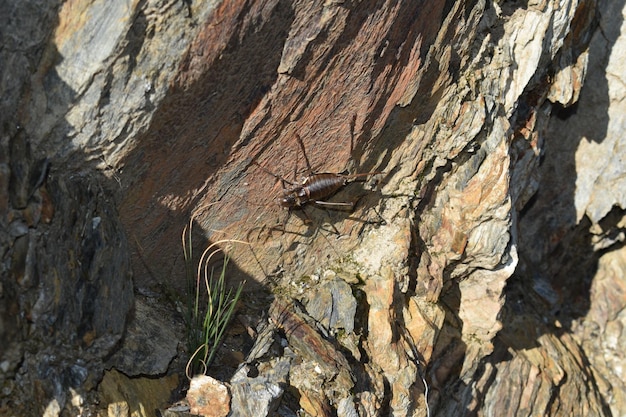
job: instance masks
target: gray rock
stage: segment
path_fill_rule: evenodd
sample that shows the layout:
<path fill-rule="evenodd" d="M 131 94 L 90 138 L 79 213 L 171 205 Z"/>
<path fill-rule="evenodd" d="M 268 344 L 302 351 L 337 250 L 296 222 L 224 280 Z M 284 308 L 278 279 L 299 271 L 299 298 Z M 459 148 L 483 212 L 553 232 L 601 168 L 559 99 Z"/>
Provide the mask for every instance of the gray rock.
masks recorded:
<path fill-rule="evenodd" d="M 338 278 L 334 278 L 323 283 L 315 287 L 311 294 L 307 296 L 308 301 L 306 305 L 307 312 L 323 326 L 336 332 L 342 329 L 348 333 L 352 333 L 354 329 L 354 320 L 357 306 L 357 302 L 352 294 L 352 289 L 346 282 Z"/>
<path fill-rule="evenodd" d="M 230 381 L 232 399 L 230 416 L 235 417 L 244 416 L 249 417 L 268 416 L 277 408 L 285 388 L 292 358 L 285 357 L 267 362 L 255 377 L 247 376 L 251 369 L 250 365 L 245 365 L 240 368 Z"/>
<path fill-rule="evenodd" d="M 152 300 L 139 297 L 135 302 L 132 316 L 129 321 L 124 338 L 119 348 L 107 361 L 107 367 L 113 367 L 131 377 L 140 375 L 149 376 L 164 375 L 167 371 L 169 365 L 177 353 L 178 340 L 181 334 L 174 333 L 175 323 L 178 323 L 178 327 L 184 328 L 184 323 L 174 317 L 171 311 L 158 304 L 157 300 Z"/>

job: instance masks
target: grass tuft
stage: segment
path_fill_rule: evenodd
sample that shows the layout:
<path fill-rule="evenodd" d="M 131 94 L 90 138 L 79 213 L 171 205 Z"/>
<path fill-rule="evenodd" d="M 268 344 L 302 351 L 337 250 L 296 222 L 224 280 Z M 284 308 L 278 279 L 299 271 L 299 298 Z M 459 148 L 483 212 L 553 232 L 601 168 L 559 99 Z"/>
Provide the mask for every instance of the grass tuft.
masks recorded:
<path fill-rule="evenodd" d="M 193 217 L 182 232 L 182 244 L 185 262 L 185 270 L 187 281 L 187 302 L 186 311 L 187 339 L 187 349 L 191 354 L 186 367 L 186 375 L 190 380 L 194 375 L 205 374 L 214 359 L 237 303 L 241 295 L 245 281 L 240 283 L 236 289 L 228 288 L 225 283 L 226 270 L 230 257 L 225 253 L 222 266 L 217 273 L 210 263 L 214 257 L 225 252 L 218 245 L 228 243 L 248 243 L 230 239 L 217 241 L 205 249 L 200 258 L 196 269 L 193 264 L 192 229 Z"/>

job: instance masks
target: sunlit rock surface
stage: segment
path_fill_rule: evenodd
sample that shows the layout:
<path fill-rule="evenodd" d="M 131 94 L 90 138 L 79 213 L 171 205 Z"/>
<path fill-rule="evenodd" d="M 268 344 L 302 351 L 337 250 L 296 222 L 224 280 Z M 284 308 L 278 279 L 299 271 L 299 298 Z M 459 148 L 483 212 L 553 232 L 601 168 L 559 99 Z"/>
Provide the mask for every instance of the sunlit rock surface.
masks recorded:
<path fill-rule="evenodd" d="M 296 3 L 273 0 L 246 2 L 111 2 L 83 0 L 60 2 L 6 1 L 0 6 L 2 47 L 0 51 L 0 257 L 1 411 L 11 414 L 127 414 L 135 404 L 103 396 L 111 375 L 138 392 L 150 391 L 149 381 L 182 375 L 186 279 L 179 234 L 193 217 L 195 254 L 216 241 L 237 240 L 245 243 L 221 244 L 231 257 L 227 277 L 232 286 L 245 279 L 247 288 L 216 367 L 238 357 L 229 367 L 232 415 L 308 414 L 321 415 L 435 415 L 624 415 L 624 260 L 624 139 L 623 38 L 624 1 L 463 2 Z M 275 204 L 282 187 L 296 187 L 312 172 L 364 174 L 319 204 L 288 212 Z M 333 203 L 354 204 L 354 211 L 326 210 Z M 170 379 L 171 403 L 184 397 L 184 387 L 172 388 Z"/>

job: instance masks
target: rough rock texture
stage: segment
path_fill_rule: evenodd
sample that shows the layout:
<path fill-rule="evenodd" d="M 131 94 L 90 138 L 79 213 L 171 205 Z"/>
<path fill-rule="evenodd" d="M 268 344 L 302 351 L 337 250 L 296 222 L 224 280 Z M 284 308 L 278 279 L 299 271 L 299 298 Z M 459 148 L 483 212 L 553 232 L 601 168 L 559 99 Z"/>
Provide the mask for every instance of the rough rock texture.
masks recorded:
<path fill-rule="evenodd" d="M 154 411 L 165 406 L 170 401 L 170 394 L 178 384 L 178 377 L 174 375 L 157 379 L 145 377 L 133 378 L 129 378 L 122 373 L 115 370 L 111 370 L 106 372 L 98 388 L 101 401 L 106 405 L 105 412 L 100 414 L 110 417 L 143 416 L 154 415 Z"/>
<path fill-rule="evenodd" d="M 624 150 L 624 0 L 548 0 L 532 2 L 444 1 L 355 2 L 257 1 L 202 2 L 159 0 L 124 2 L 77 0 L 63 2 L 3 1 L 0 30 L 0 257 L 1 411 L 11 414 L 88 413 L 91 391 L 110 367 L 129 375 L 162 375 L 175 354 L 180 322 L 168 317 L 185 282 L 179 234 L 192 216 L 196 221 L 194 243 L 200 247 L 222 239 L 239 239 L 249 244 L 225 248 L 231 256 L 230 283 L 246 279 L 248 303 L 275 294 L 258 323 L 242 319 L 257 342 L 230 381 L 232 415 L 294 415 L 441 415 L 625 415 L 624 378 L 625 237 Z M 295 186 L 307 173 L 305 160 L 315 172 L 371 173 L 342 188 L 328 201 L 356 204 L 352 212 L 308 206 L 288 213 L 274 203 L 281 194 L 279 177 Z M 115 405 L 100 403 L 100 408 L 116 414 Z M 142 299 L 134 305 L 133 287 Z"/>
<path fill-rule="evenodd" d="M 228 415 L 230 410 L 230 396 L 227 387 L 219 381 L 205 375 L 192 377 L 187 395 L 190 405 L 190 412 L 195 415 L 200 415 L 208 417 L 224 417 Z"/>
<path fill-rule="evenodd" d="M 626 46 L 624 17 L 626 13 L 623 2 L 601 2 L 599 6 L 598 27 L 590 41 L 588 56 L 582 62 L 588 62 L 584 87 L 574 108 L 557 109 L 547 126 L 544 161 L 539 171 L 543 178 L 537 195 L 520 220 L 520 241 L 528 242 L 520 253 L 525 262 L 518 271 L 525 281 L 525 288 L 540 297 L 530 305 L 544 313 L 544 322 L 556 324 L 572 334 L 590 376 L 585 389 L 603 394 L 604 414 L 622 415 L 626 413 L 624 373 L 625 320 L 626 292 L 624 247 L 626 220 L 626 201 L 624 197 L 625 140 L 623 134 L 626 125 L 624 96 L 625 74 L 622 67 Z M 567 93 L 555 92 L 555 101 L 567 104 Z"/>

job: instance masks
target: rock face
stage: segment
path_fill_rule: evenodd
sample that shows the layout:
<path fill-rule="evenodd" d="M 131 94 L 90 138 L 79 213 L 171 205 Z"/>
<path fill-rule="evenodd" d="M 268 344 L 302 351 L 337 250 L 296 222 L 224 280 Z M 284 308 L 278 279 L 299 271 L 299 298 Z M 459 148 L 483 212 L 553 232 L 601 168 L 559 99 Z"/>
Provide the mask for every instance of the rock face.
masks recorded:
<path fill-rule="evenodd" d="M 192 216 L 196 222 L 194 243 L 201 247 L 226 238 L 248 242 L 230 249 L 230 284 L 247 279 L 247 301 L 259 301 L 261 292 L 271 292 L 274 297 L 250 329 L 257 341 L 230 382 L 231 415 L 280 414 L 353 415 L 626 415 L 623 356 L 626 295 L 624 138 L 624 1 L 462 2 L 292 2 L 273 0 L 216 2 L 76 0 L 61 2 L 5 1 L 1 6 L 0 130 L 0 310 L 2 410 L 14 414 L 84 414 L 106 368 L 129 377 L 166 374 L 182 332 L 169 299 L 183 292 L 185 275 L 179 234 Z M 360 174 L 333 195 L 289 213 L 275 204 L 282 187 L 295 188 L 312 172 Z M 328 210 L 354 204 L 353 211 Z"/>

